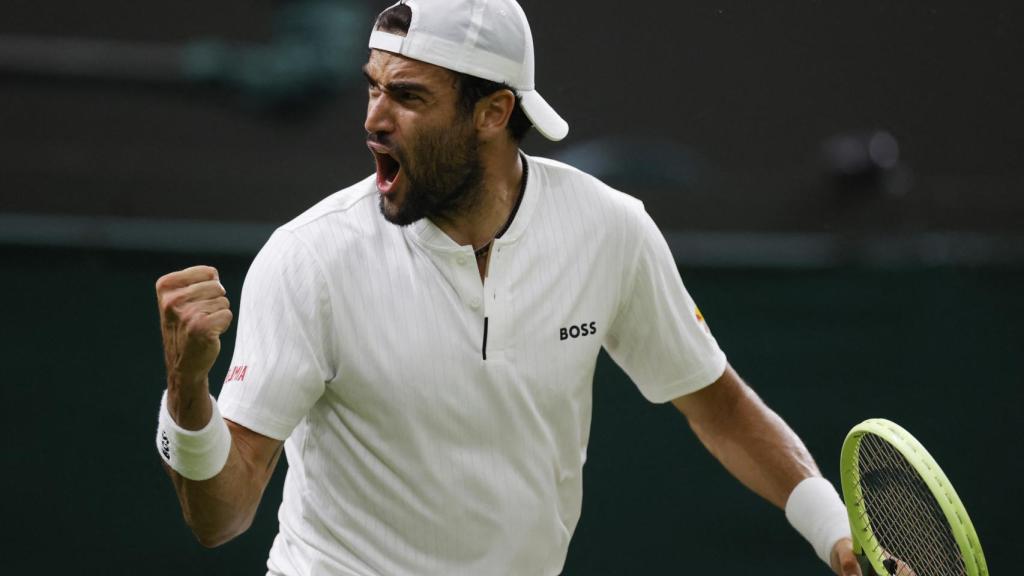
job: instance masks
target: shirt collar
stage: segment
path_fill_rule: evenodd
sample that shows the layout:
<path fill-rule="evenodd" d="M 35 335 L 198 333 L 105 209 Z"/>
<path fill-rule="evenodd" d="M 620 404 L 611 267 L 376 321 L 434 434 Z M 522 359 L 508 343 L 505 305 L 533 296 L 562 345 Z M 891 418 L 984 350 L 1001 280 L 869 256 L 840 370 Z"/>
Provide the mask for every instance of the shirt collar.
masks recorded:
<path fill-rule="evenodd" d="M 518 209 L 512 221 L 502 235 L 494 240 L 494 245 L 508 245 L 516 242 L 527 228 L 540 194 L 539 177 L 537 166 L 533 159 L 520 151 L 520 156 L 524 164 L 524 176 L 526 183 Z M 423 247 L 434 251 L 450 253 L 465 252 L 472 254 L 473 250 L 471 246 L 459 246 L 437 226 L 427 218 L 423 218 L 402 229 L 414 242 Z"/>

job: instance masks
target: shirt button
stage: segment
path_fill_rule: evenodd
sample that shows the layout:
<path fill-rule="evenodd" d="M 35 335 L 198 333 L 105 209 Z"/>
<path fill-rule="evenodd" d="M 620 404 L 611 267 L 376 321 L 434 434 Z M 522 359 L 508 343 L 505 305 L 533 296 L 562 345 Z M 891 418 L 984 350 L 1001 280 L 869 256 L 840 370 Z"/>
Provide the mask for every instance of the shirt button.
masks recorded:
<path fill-rule="evenodd" d="M 474 297 L 470 302 L 470 307 L 475 310 L 480 308 L 481 303 L 481 299 L 477 297 Z"/>
<path fill-rule="evenodd" d="M 463 266 L 468 262 L 467 258 L 463 255 L 459 255 L 456 259 L 456 263 L 461 266 Z"/>

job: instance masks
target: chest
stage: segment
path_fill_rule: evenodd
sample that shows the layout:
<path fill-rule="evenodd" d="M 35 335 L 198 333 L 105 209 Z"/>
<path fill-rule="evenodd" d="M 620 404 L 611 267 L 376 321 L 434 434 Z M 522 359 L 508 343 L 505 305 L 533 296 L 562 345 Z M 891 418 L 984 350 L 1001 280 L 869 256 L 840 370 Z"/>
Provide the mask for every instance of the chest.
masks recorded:
<path fill-rule="evenodd" d="M 451 403 L 490 405 L 523 402 L 553 407 L 587 394 L 604 335 L 618 309 L 621 273 L 600 245 L 565 252 L 524 239 L 510 242 L 497 241 L 491 251 L 487 275 L 482 280 L 472 249 L 432 251 L 407 241 L 387 251 L 371 246 L 347 254 L 346 262 L 338 263 L 334 284 L 340 288 L 332 299 L 334 322 L 338 332 L 338 379 L 332 385 L 338 395 L 363 405 L 398 405 L 414 411 L 435 405 L 438 413 L 451 413 Z"/>

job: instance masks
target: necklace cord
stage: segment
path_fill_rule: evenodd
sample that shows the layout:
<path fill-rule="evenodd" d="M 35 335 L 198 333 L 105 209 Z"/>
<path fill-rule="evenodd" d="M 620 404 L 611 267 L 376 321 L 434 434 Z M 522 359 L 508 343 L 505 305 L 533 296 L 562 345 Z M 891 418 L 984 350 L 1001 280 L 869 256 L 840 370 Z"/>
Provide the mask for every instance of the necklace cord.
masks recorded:
<path fill-rule="evenodd" d="M 502 227 L 495 235 L 492 239 L 479 248 L 474 249 L 475 256 L 479 259 L 486 256 L 489 252 L 494 240 L 501 237 L 508 229 L 511 225 L 517 213 L 522 201 L 525 191 L 527 183 L 529 168 L 525 157 L 522 157 L 523 173 L 520 189 L 514 206 L 508 218 Z"/>

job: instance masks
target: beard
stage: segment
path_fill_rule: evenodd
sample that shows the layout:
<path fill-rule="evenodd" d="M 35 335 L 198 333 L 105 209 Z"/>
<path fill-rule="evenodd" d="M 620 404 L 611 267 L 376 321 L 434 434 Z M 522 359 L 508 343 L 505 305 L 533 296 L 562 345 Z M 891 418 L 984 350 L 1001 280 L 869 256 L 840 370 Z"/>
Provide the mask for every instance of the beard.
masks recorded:
<path fill-rule="evenodd" d="M 480 157 L 478 140 L 470 122 L 460 120 L 456 126 L 440 128 L 418 134 L 407 146 L 393 150 L 393 155 L 400 164 L 405 188 L 403 201 L 387 203 L 382 194 L 379 203 L 380 210 L 386 221 L 401 226 L 406 226 L 426 217 L 434 221 L 449 221 L 472 210 L 479 200 L 482 192 L 483 169 Z M 386 135 L 370 134 L 371 139 L 386 140 Z"/>

